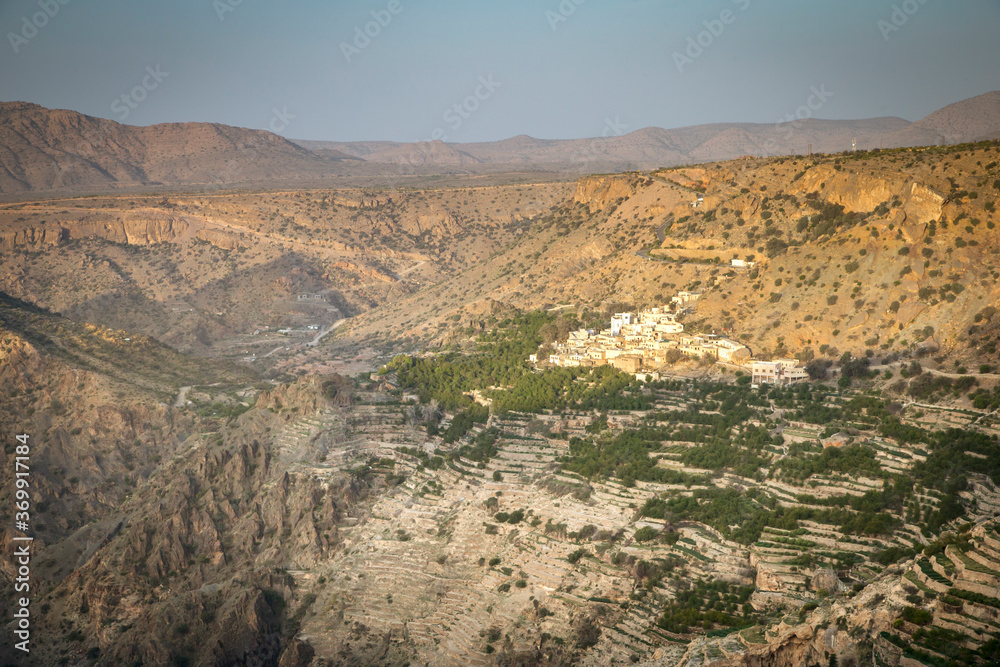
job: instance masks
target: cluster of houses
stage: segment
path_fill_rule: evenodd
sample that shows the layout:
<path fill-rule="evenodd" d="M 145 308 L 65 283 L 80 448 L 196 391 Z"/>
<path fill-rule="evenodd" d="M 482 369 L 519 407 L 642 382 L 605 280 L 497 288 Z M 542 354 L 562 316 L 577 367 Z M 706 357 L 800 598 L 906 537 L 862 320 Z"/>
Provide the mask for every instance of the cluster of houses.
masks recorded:
<path fill-rule="evenodd" d="M 751 359 L 751 350 L 741 343 L 717 335 L 691 336 L 684 335 L 684 326 L 676 320 L 676 314 L 665 308 L 652 308 L 638 313 L 615 313 L 611 319 L 610 328 L 602 331 L 582 330 L 571 332 L 565 343 L 557 343 L 554 352 L 545 361 L 558 367 L 610 365 L 624 372 L 645 376 L 650 375 L 666 364 L 668 355 L 675 351 L 694 357 L 709 356 L 719 361 L 742 365 Z M 697 294 L 682 293 L 675 298 L 675 303 L 686 304 L 697 299 Z M 537 364 L 538 360 L 533 354 L 531 361 Z"/>
<path fill-rule="evenodd" d="M 609 365 L 643 379 L 659 379 L 659 371 L 676 352 L 695 358 L 709 358 L 721 363 L 751 367 L 752 384 L 785 384 L 807 379 L 808 375 L 795 360 L 753 361 L 750 349 L 740 342 L 718 335 L 684 335 L 684 325 L 677 321 L 677 314 L 666 308 L 653 308 L 637 313 L 617 313 L 612 316 L 609 329 L 598 331 L 585 329 L 571 332 L 564 343 L 556 343 L 553 352 L 545 359 L 538 359 L 536 354 L 529 357 L 532 363 L 546 362 L 552 365 L 566 367 L 591 367 Z M 701 295 L 682 292 L 673 298 L 673 303 L 681 307 L 696 300 Z"/>

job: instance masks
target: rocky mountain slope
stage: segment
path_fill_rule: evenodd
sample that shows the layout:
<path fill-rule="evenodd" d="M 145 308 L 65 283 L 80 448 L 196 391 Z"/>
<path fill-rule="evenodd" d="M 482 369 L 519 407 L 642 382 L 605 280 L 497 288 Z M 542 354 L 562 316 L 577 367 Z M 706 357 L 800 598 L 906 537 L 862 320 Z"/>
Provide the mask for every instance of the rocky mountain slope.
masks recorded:
<path fill-rule="evenodd" d="M 34 664 L 455 665 L 902 665 L 993 664 L 999 657 L 1000 376 L 997 371 L 1000 145 L 985 142 L 957 146 L 727 161 L 559 182 L 391 189 L 329 189 L 65 198 L 0 205 L 0 297 L 1 465 L 13 470 L 15 433 L 31 435 L 32 615 Z M 606 369 L 531 369 L 525 357 L 576 325 L 605 325 L 610 311 L 663 304 L 681 289 L 702 294 L 681 316 L 688 332 L 723 332 L 747 343 L 757 356 L 811 358 L 816 380 L 787 389 L 752 388 L 746 374 L 695 360 L 668 365 L 655 383 Z M 0 564 L 0 587 L 8 599 L 15 575 L 10 560 Z M 10 503 L 17 489 L 10 475 L 0 485 L 0 503 Z M 7 631 L 0 652 L 18 665 Z M 13 534 L 6 526 L 0 544 L 10 554 Z"/>
<path fill-rule="evenodd" d="M 1000 113 L 1000 91 L 994 91 L 980 96 L 949 105 L 914 123 L 894 136 L 891 141 L 893 146 L 916 145 L 937 145 L 979 141 L 996 138 L 998 131 L 996 126 L 997 118 Z"/>
<path fill-rule="evenodd" d="M 953 367 L 991 363 L 996 333 L 981 313 L 996 302 L 996 187 L 999 156 L 995 143 L 974 146 L 735 161 L 637 174 L 583 178 L 575 185 L 547 184 L 406 190 L 323 190 L 276 193 L 103 198 L 10 204 L 0 207 L 0 244 L 6 256 L 0 287 L 15 296 L 102 325 L 146 333 L 181 349 L 209 356 L 268 358 L 255 363 L 289 369 L 327 363 L 331 348 L 300 346 L 313 337 L 306 325 L 327 328 L 346 315 L 359 315 L 336 332 L 345 352 L 407 338 L 437 345 L 471 326 L 476 331 L 496 308 L 534 309 L 562 304 L 599 313 L 609 304 L 661 305 L 682 288 L 705 293 L 686 323 L 690 331 L 728 331 L 760 354 L 837 355 L 847 351 L 935 349 Z M 754 259 L 753 272 L 726 266 L 732 257 Z M 276 331 L 295 329 L 288 343 Z"/>
<path fill-rule="evenodd" d="M 185 351 L 240 359 L 258 351 L 261 356 L 280 348 L 270 359 L 281 356 L 291 343 L 276 331 L 291 328 L 304 333 L 307 326 L 329 327 L 341 318 L 369 308 L 395 293 L 410 293 L 487 257 L 515 240 L 533 215 L 538 215 L 571 192 L 571 186 L 559 182 L 505 186 L 443 187 L 424 190 L 329 190 L 201 195 L 80 198 L 0 205 L 0 252 L 5 256 L 0 275 L 0 288 L 15 296 L 83 320 L 145 333 Z"/>
<path fill-rule="evenodd" d="M 578 379 L 597 401 L 631 400 L 635 409 L 604 415 L 581 406 L 533 412 L 495 411 L 478 422 L 363 379 L 308 376 L 290 385 L 257 388 L 237 411 L 220 411 L 224 402 L 140 412 L 152 397 L 141 393 L 116 409 L 132 419 L 123 425 L 93 390 L 61 417 L 51 398 L 73 394 L 50 383 L 68 371 L 75 382 L 115 384 L 111 366 L 85 372 L 41 346 L 34 349 L 41 366 L 28 373 L 15 325 L 5 324 L 0 372 L 22 396 L 4 418 L 4 430 L 34 433 L 34 631 L 47 639 L 34 645 L 31 664 L 156 662 L 160 664 L 401 665 L 418 661 L 444 665 L 545 664 L 747 665 L 866 664 L 954 658 L 964 665 L 997 654 L 992 636 L 1000 543 L 995 518 L 1000 502 L 995 467 L 969 473 L 957 497 L 942 491 L 941 461 L 966 467 L 995 454 L 995 423 L 973 427 L 974 416 L 929 408 L 897 411 L 904 429 L 885 434 L 885 405 L 868 392 L 816 385 L 797 392 L 749 392 L 730 376 L 644 385 L 612 375 Z M 637 478 L 585 472 L 589 442 L 625 457 Z M 954 453 L 930 433 L 945 424 L 988 435 L 970 435 Z M 852 445 L 842 454 L 823 450 L 823 434 L 852 423 Z M 713 446 L 706 426 L 732 425 L 732 459 Z M 65 482 L 56 465 L 69 449 L 77 458 L 79 477 Z M 130 372 L 141 375 L 172 356 L 161 351 Z M 52 317 L 10 300 L 17 317 Z M 201 388 L 207 401 L 226 397 L 230 389 Z M 6 634 L 2 650 L 18 665 Z M 72 424 L 93 423 L 86 430 L 63 432 Z M 916 488 L 899 483 L 899 476 L 920 481 Z M 720 400 L 739 410 L 717 410 Z M 84 505 L 91 494 L 105 502 Z"/>
<path fill-rule="evenodd" d="M 1000 152 L 995 142 L 951 148 L 920 149 L 792 158 L 750 159 L 638 174 L 580 179 L 575 196 L 535 221 L 530 231 L 506 252 L 431 289 L 363 315 L 352 323 L 360 337 L 401 326 L 412 335 L 436 338 L 439 326 L 458 313 L 461 327 L 478 326 L 494 302 L 527 309 L 567 305 L 577 312 L 600 312 L 607 304 L 662 305 L 681 289 L 704 294 L 685 322 L 690 331 L 726 331 L 762 356 L 863 354 L 867 350 L 931 350 L 956 367 L 993 363 L 997 344 L 995 324 L 984 315 L 1000 298 L 997 287 L 1000 246 L 996 208 Z M 757 264 L 751 271 L 729 266 L 731 258 L 750 259 Z"/>
<path fill-rule="evenodd" d="M 313 179 L 336 171 L 341 160 L 307 151 L 272 133 L 208 123 L 178 123 L 136 127 L 64 110 L 49 110 L 37 105 L 19 102 L 0 102 L 0 194 L 45 190 L 103 190 L 132 185 L 217 185 L 252 182 Z"/>

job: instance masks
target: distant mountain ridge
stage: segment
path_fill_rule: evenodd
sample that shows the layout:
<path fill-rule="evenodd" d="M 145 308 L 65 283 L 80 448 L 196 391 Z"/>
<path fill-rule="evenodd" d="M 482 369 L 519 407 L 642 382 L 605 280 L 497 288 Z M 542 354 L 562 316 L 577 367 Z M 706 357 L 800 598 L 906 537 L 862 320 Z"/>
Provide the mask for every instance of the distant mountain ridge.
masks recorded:
<path fill-rule="evenodd" d="M 359 177 L 391 170 L 410 173 L 474 173 L 503 170 L 544 170 L 572 174 L 652 168 L 730 159 L 746 155 L 776 155 L 849 151 L 855 141 L 859 149 L 962 143 L 1000 137 L 1000 90 L 944 107 L 915 123 L 892 117 L 842 121 L 810 119 L 781 124 L 723 123 L 668 129 L 649 127 L 618 136 L 570 140 L 544 140 L 522 135 L 499 141 L 471 143 L 363 141 L 357 142 L 291 141 L 270 132 L 210 123 L 170 123 L 139 127 L 24 102 L 0 102 L 0 194 L 69 190 L 96 191 L 141 186 L 205 186 L 316 183 L 343 175 Z"/>
<path fill-rule="evenodd" d="M 949 105 L 914 123 L 895 117 L 843 121 L 808 119 L 779 124 L 723 123 L 668 129 L 649 127 L 618 136 L 570 140 L 545 140 L 523 135 L 500 141 L 471 143 L 415 142 L 330 142 L 295 140 L 297 144 L 310 150 L 333 149 L 373 162 L 425 164 L 453 165 L 461 155 L 462 163 L 503 164 L 520 167 L 564 165 L 581 167 L 576 171 L 585 172 L 597 165 L 622 169 L 645 168 L 731 159 L 745 155 L 805 154 L 809 151 L 826 153 L 850 150 L 856 140 L 858 149 L 890 148 L 914 145 L 954 144 L 988 139 L 1000 135 L 1000 90 Z"/>

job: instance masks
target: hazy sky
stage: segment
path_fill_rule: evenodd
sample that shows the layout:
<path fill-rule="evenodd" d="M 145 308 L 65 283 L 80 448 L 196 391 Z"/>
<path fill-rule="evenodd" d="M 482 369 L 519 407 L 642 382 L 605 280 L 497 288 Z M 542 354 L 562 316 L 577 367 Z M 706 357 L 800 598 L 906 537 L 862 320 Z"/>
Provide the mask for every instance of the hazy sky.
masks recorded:
<path fill-rule="evenodd" d="M 333 0 L 0 0 L 0 99 L 28 101 L 139 125 L 176 121 L 208 121 L 272 130 L 291 138 L 334 140 L 388 139 L 406 142 L 438 137 L 451 141 L 487 141 L 523 134 L 544 138 L 577 138 L 629 132 L 647 126 L 673 127 L 721 121 L 775 122 L 812 100 L 816 117 L 840 119 L 893 115 L 915 120 L 949 103 L 1000 88 L 1000 0 L 793 0 L 368 0 L 352 2 Z M 810 100 L 814 87 L 824 95 Z"/>

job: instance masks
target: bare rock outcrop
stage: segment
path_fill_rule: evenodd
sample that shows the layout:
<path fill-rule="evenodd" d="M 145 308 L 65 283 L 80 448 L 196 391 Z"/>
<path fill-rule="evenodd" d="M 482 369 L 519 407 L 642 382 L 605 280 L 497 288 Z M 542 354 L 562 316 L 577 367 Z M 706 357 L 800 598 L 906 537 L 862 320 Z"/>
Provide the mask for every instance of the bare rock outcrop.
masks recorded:
<path fill-rule="evenodd" d="M 114 217 L 101 213 L 87 215 L 79 220 L 65 223 L 22 227 L 0 231 L 0 250 L 9 252 L 19 248 L 36 249 L 63 243 L 70 240 L 94 237 L 121 244 L 148 245 L 170 241 L 186 231 L 188 226 L 183 219 L 161 211 L 151 210 L 138 210 Z"/>
<path fill-rule="evenodd" d="M 636 191 L 628 176 L 596 176 L 583 178 L 578 181 L 574 201 L 588 206 L 591 212 L 605 209 L 618 200 L 628 198 Z"/>

